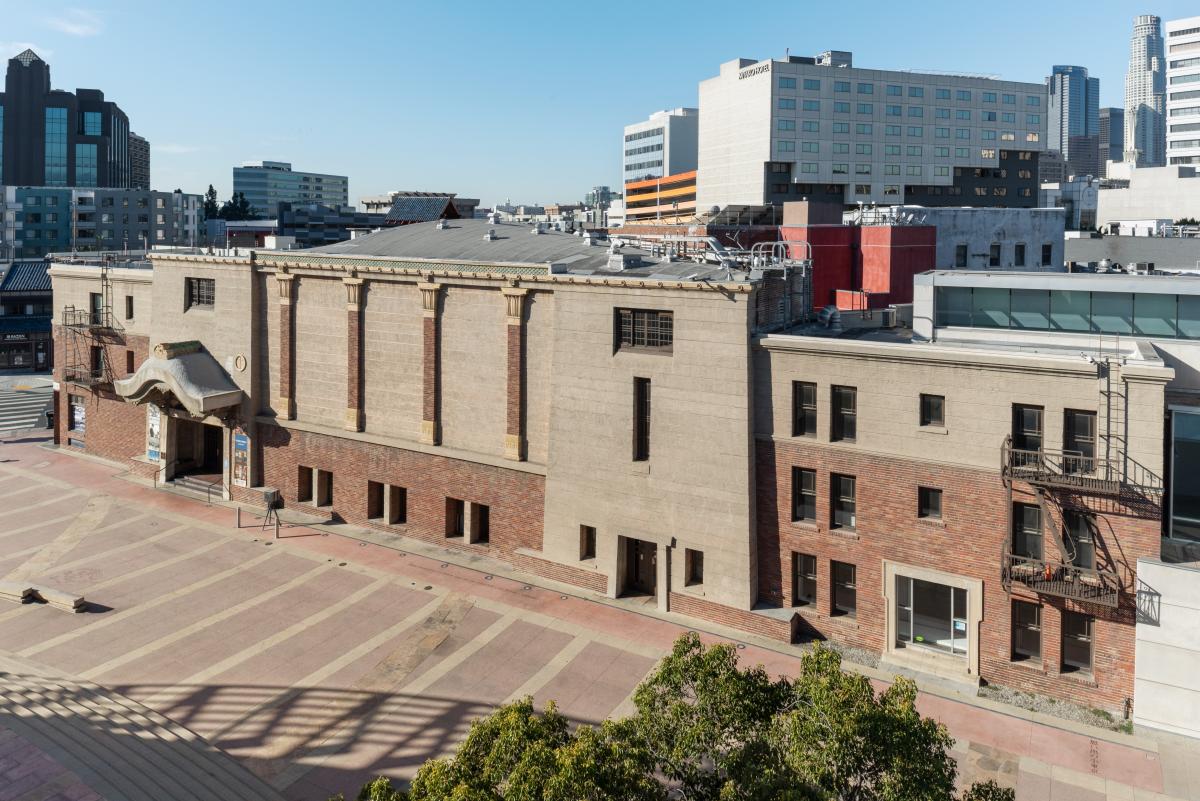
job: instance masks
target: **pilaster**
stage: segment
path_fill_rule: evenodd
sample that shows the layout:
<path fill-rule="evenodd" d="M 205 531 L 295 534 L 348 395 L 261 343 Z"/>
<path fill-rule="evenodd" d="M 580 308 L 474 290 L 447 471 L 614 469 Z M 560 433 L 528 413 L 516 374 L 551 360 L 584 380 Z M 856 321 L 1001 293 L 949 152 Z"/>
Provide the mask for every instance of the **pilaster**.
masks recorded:
<path fill-rule="evenodd" d="M 417 285 L 422 297 L 423 327 L 423 396 L 421 432 L 421 441 L 426 444 L 440 445 L 440 296 L 442 285 L 430 282 L 422 282 Z"/>
<path fill-rule="evenodd" d="M 345 420 L 345 429 L 352 431 L 361 431 L 363 422 L 362 397 L 362 371 L 363 353 L 362 330 L 362 313 L 363 279 L 352 276 L 342 278 L 347 294 L 347 404 Z"/>
<path fill-rule="evenodd" d="M 527 289 L 514 286 L 501 288 L 506 304 L 507 338 L 507 376 L 505 458 L 519 461 L 525 460 L 526 447 L 524 426 L 525 380 L 524 313 Z"/>
<path fill-rule="evenodd" d="M 288 420 L 295 419 L 294 387 L 295 383 L 294 366 L 295 292 L 295 275 L 280 271 L 275 274 L 277 283 L 279 303 L 279 322 L 278 385 L 273 404 L 278 416 Z"/>

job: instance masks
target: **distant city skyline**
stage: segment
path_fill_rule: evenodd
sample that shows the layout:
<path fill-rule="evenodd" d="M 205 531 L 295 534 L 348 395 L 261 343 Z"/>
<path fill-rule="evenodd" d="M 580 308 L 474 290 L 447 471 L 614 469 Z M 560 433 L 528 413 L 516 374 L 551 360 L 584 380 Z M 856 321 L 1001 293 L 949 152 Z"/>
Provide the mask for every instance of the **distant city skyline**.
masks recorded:
<path fill-rule="evenodd" d="M 132 127 L 152 142 L 153 188 L 203 192 L 211 182 L 223 198 L 231 193 L 233 167 L 254 159 L 289 161 L 299 170 L 349 175 L 351 200 L 396 189 L 457 192 L 491 205 L 504 200 L 539 204 L 578 200 L 594 185 L 620 186 L 621 163 L 613 145 L 623 126 L 662 109 L 697 105 L 697 85 L 730 59 L 812 55 L 827 49 L 853 50 L 856 66 L 980 73 L 1040 83 L 1054 64 L 1079 64 L 1100 80 L 1100 105 L 1123 107 L 1129 36 L 1135 15 L 1154 14 L 1166 21 L 1195 14 L 1194 3 L 1097 2 L 1083 15 L 1071 7 L 1018 0 L 987 21 L 987 36 L 972 35 L 957 3 L 934 1 L 905 16 L 883 3 L 860 5 L 851 19 L 836 8 L 772 1 L 732 15 L 727 4 L 608 4 L 606 17 L 587 7 L 556 7 L 553 14 L 519 13 L 494 5 L 380 7 L 371 22 L 326 3 L 210 3 L 204 12 L 134 0 L 79 6 L 22 4 L 6 8 L 0 53 L 4 61 L 30 46 L 49 63 L 56 88 L 100 88 L 128 114 Z M 657 52 L 680 42 L 669 58 L 655 59 L 653 69 L 626 56 L 639 39 L 628 26 L 634 7 L 639 29 L 654 33 Z"/>

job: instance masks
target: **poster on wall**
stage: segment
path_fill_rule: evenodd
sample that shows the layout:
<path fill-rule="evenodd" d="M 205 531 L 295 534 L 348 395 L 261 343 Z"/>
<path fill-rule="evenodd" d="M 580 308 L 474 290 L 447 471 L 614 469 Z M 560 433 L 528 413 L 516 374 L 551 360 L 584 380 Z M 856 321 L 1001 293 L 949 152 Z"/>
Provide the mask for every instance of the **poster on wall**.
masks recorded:
<path fill-rule="evenodd" d="M 248 487 L 249 472 L 248 468 L 249 458 L 249 440 L 246 434 L 236 431 L 233 437 L 233 450 L 232 479 L 235 486 Z"/>
<path fill-rule="evenodd" d="M 153 461 L 157 461 L 160 457 L 160 446 L 161 416 L 160 409 L 156 406 L 151 404 L 147 406 L 147 458 Z"/>
<path fill-rule="evenodd" d="M 76 433 L 76 435 L 82 435 L 85 431 L 85 407 L 81 399 L 77 401 L 73 399 L 71 402 L 71 414 L 72 416 L 70 430 Z"/>

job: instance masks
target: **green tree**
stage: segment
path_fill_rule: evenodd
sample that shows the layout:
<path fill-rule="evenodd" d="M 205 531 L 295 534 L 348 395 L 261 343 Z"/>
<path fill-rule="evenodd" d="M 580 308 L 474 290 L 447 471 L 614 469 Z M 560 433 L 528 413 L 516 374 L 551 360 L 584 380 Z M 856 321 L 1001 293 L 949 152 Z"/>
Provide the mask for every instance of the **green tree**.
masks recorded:
<path fill-rule="evenodd" d="M 237 221 L 257 219 L 256 209 L 252 208 L 242 192 L 237 192 L 232 195 L 231 199 L 222 204 L 218 213 L 219 218 L 229 221 Z"/>
<path fill-rule="evenodd" d="M 219 217 L 220 209 L 217 192 L 212 184 L 210 184 L 204 196 L 203 207 L 204 220 L 216 219 Z"/>
<path fill-rule="evenodd" d="M 1015 801 L 1015 789 L 1002 787 L 992 780 L 974 784 L 962 794 L 959 801 Z"/>
<path fill-rule="evenodd" d="M 648 759 L 630 741 L 620 723 L 605 723 L 598 729 L 581 727 L 572 735 L 568 723 L 551 702 L 540 716 L 529 698 L 499 708 L 489 716 L 474 723 L 454 758 L 426 761 L 415 777 L 408 797 L 410 801 L 603 801 L 665 801 L 665 789 L 653 777 Z"/>
<path fill-rule="evenodd" d="M 866 676 L 842 671 L 840 655 L 820 645 L 803 655 L 800 674 L 794 682 L 792 707 L 772 721 L 771 738 L 789 769 L 799 778 L 844 801 L 942 801 L 953 798 L 957 766 L 948 753 L 953 739 L 942 724 L 921 717 L 915 708 L 916 683 L 898 676 L 888 688 L 877 694 Z"/>
<path fill-rule="evenodd" d="M 705 647 L 693 631 L 677 639 L 671 654 L 664 658 L 655 672 L 638 687 L 633 695 L 638 714 L 629 721 L 634 735 L 653 761 L 656 769 L 677 787 L 685 800 L 755 798 L 787 785 L 779 753 L 766 739 L 773 717 L 785 711 L 792 695 L 787 680 L 773 681 L 762 667 L 739 669 L 736 649 L 728 643 Z"/>

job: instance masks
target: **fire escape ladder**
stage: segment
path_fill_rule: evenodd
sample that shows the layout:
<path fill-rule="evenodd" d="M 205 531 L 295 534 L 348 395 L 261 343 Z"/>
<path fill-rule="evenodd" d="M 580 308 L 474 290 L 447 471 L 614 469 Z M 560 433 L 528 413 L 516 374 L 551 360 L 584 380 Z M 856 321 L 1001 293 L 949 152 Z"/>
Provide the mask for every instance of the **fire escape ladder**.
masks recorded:
<path fill-rule="evenodd" d="M 1121 482 L 1127 478 L 1127 445 L 1125 433 L 1126 407 L 1125 383 L 1120 372 L 1120 361 L 1107 357 L 1098 367 L 1098 373 L 1101 407 L 1103 411 L 1103 424 L 1098 432 L 1099 438 L 1100 454 L 1116 474 L 1107 477 L 1111 480 Z"/>
<path fill-rule="evenodd" d="M 1061 534 L 1062 529 L 1059 521 L 1050 515 L 1051 505 L 1047 497 L 1047 492 L 1044 487 L 1036 486 L 1035 491 L 1042 521 L 1043 537 L 1048 533 L 1057 550 L 1064 564 L 1073 564 L 1077 554 L 1064 539 Z"/>

